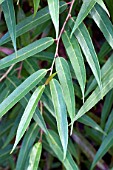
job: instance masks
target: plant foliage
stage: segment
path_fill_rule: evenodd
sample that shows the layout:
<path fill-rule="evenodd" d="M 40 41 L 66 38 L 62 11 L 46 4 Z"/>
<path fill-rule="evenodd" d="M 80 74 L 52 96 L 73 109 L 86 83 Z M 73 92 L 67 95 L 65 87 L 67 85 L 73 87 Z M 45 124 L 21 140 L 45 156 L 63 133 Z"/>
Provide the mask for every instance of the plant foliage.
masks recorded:
<path fill-rule="evenodd" d="M 80 170 L 84 169 L 86 170 L 98 168 L 101 170 L 113 169 L 113 135 L 113 69 L 113 56 L 112 52 L 113 44 L 113 4 L 112 0 L 72 0 L 68 1 L 54 0 L 29 0 L 25 1 L 19 0 L 0 0 L 0 169 L 17 170 L 46 170 L 52 169 Z"/>

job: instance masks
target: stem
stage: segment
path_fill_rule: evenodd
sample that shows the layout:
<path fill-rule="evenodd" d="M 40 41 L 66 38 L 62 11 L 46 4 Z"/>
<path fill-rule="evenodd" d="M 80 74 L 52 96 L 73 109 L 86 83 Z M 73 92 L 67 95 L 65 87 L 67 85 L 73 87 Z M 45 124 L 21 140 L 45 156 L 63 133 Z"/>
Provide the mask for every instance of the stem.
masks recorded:
<path fill-rule="evenodd" d="M 75 0 L 73 0 L 68 4 L 71 4 L 70 7 L 68 14 L 63 25 L 58 37 L 56 41 L 57 45 L 56 43 L 56 49 L 53 61 L 51 66 L 51 70 L 50 75 L 52 74 L 53 69 L 56 57 L 58 57 L 58 55 L 59 43 L 62 35 L 64 31 L 64 29 L 68 21 L 71 16 L 72 7 L 73 7 Z"/>
<path fill-rule="evenodd" d="M 7 77 L 7 76 L 14 66 L 16 64 L 14 64 L 9 67 L 9 68 L 0 79 L 0 82 Z"/>

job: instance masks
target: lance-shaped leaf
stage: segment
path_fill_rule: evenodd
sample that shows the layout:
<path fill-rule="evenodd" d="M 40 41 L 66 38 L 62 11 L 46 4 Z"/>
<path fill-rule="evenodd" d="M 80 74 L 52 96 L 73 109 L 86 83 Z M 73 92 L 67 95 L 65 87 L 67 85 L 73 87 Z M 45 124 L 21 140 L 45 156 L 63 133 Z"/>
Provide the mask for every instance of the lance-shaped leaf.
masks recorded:
<path fill-rule="evenodd" d="M 85 125 L 89 126 L 98 131 L 104 134 L 105 136 L 105 133 L 102 129 L 93 119 L 86 115 L 83 116 L 78 119 L 78 122 L 83 123 Z"/>
<path fill-rule="evenodd" d="M 74 34 L 78 40 L 79 43 L 82 49 L 88 63 L 97 81 L 100 88 L 101 88 L 101 73 L 99 64 L 97 56 L 92 42 L 91 38 L 87 29 L 85 25 L 82 23 L 74 33 Z M 74 19 L 72 17 L 69 22 L 69 26 L 72 28 L 74 23 Z"/>
<path fill-rule="evenodd" d="M 34 8 L 34 17 L 36 14 L 39 6 L 40 0 L 33 0 Z"/>
<path fill-rule="evenodd" d="M 15 53 L 12 54 L 0 60 L 0 69 L 2 69 L 7 67 L 18 62 L 22 61 L 31 56 L 35 55 L 35 54 L 40 52 L 47 48 L 48 47 L 53 44 L 54 40 L 54 39 L 50 37 L 45 37 L 47 38 L 43 38 L 34 42 L 31 44 L 17 51 L 17 56 L 19 56 L 15 58 Z"/>
<path fill-rule="evenodd" d="M 28 164 L 28 168 L 27 166 L 26 170 L 37 170 L 38 168 L 39 163 L 41 155 L 42 149 L 42 144 L 43 143 L 39 142 L 37 143 L 33 146 L 31 151 L 30 154 L 29 162 L 26 164 Z"/>
<path fill-rule="evenodd" d="M 113 108 L 106 122 L 104 131 L 107 133 L 110 132 L 111 129 L 113 129 Z"/>
<path fill-rule="evenodd" d="M 72 35 L 78 27 L 83 21 L 85 18 L 89 13 L 94 6 L 96 2 L 95 0 L 83 0 L 83 3 L 78 15 L 75 22 L 74 26 L 72 30 L 71 35 L 72 37 Z"/>
<path fill-rule="evenodd" d="M 84 63 L 83 57 L 78 43 L 75 37 L 73 35 L 70 39 L 70 33 L 66 31 L 64 31 L 64 33 L 62 37 L 64 45 L 70 60 L 75 73 L 78 81 L 81 88 L 82 93 L 83 97 L 83 101 L 84 99 L 84 93 L 86 78 L 86 73 Z"/>
<path fill-rule="evenodd" d="M 13 151 L 16 147 L 19 142 L 23 136 L 25 132 L 29 125 L 35 111 L 38 103 L 43 92 L 45 87 L 45 85 L 41 85 L 43 86 L 40 86 L 35 90 L 30 99 L 26 107 L 22 117 L 19 124 L 17 131 L 16 138 L 12 151 L 13 153 Z"/>
<path fill-rule="evenodd" d="M 25 169 L 25 164 L 27 160 L 27 158 L 31 149 L 31 148 L 33 145 L 34 141 L 35 141 L 37 136 L 39 132 L 39 128 L 37 123 L 33 123 L 29 128 L 24 137 L 22 142 L 21 149 L 20 149 L 16 165 L 16 170 L 21 170 Z"/>
<path fill-rule="evenodd" d="M 56 59 L 56 69 L 58 76 L 58 77 L 60 81 L 63 92 L 64 99 L 66 104 L 69 115 L 71 119 L 72 121 L 75 115 L 75 102 L 74 89 L 72 81 L 72 79 L 70 71 L 68 64 L 64 58 L 60 57 L 59 57 L 57 58 Z"/>
<path fill-rule="evenodd" d="M 48 2 L 49 9 L 51 17 L 52 20 L 56 31 L 56 39 L 58 37 L 59 29 L 59 0 L 53 0 L 55 1 L 51 0 L 47 0 Z"/>
<path fill-rule="evenodd" d="M 49 135 L 46 135 L 47 140 L 51 148 L 57 156 L 58 158 L 63 164 L 65 166 L 66 170 L 78 170 L 78 167 L 72 157 L 69 151 L 67 151 L 67 154 L 65 160 L 63 158 L 63 153 L 61 143 L 57 134 L 53 131 L 50 131 L 49 129 Z"/>
<path fill-rule="evenodd" d="M 68 124 L 67 120 L 66 107 L 63 96 L 61 87 L 57 80 L 53 79 L 50 83 L 50 87 L 52 98 L 53 103 L 56 117 L 57 125 L 58 130 L 59 134 L 63 149 L 64 154 L 64 158 L 65 160 L 67 150 L 68 138 Z"/>
<path fill-rule="evenodd" d="M 109 16 L 110 16 L 109 12 L 103 0 L 95 0 L 106 12 L 108 15 Z"/>
<path fill-rule="evenodd" d="M 15 13 L 13 4 L 13 0 L 6 0 L 2 3 L 2 7 L 5 18 L 7 25 L 10 36 L 12 40 L 15 51 L 16 51 L 16 26 Z"/>
<path fill-rule="evenodd" d="M 30 76 L 20 85 L 3 101 L 0 105 L 0 117 L 1 117 L 9 110 L 21 99 L 31 90 L 39 83 L 46 74 L 47 72 L 47 70 L 43 69 L 41 69 Z"/>
<path fill-rule="evenodd" d="M 18 24 L 17 23 L 16 30 L 16 37 L 17 37 L 36 27 L 39 26 L 49 20 L 50 20 L 50 14 L 48 8 L 49 7 L 44 7 L 46 8 L 42 9 L 38 12 L 37 13 L 35 17 L 32 16 L 34 15 L 29 15 L 31 16 L 27 17 L 22 21 Z M 2 45 L 11 40 L 10 37 L 9 33 L 6 33 L 0 40 L 0 45 Z M 60 13 L 61 13 L 65 10 L 67 6 L 65 2 L 60 2 Z"/>
<path fill-rule="evenodd" d="M 101 70 L 101 79 L 104 79 L 104 76 L 108 74 L 111 69 L 113 69 L 113 56 L 112 54 L 110 58 L 109 56 L 109 59 L 107 61 L 103 66 Z M 85 96 L 89 96 L 88 95 L 91 91 L 97 87 L 97 81 L 94 79 L 93 79 L 86 92 Z"/>
<path fill-rule="evenodd" d="M 105 154 L 110 148 L 112 145 L 113 147 L 113 130 L 110 132 L 109 133 L 104 139 L 102 142 L 102 143 L 94 158 L 91 168 L 91 170 L 93 170 L 93 169 L 97 163 Z"/>
<path fill-rule="evenodd" d="M 93 8 L 91 12 L 91 16 L 94 20 L 95 22 L 102 32 L 104 36 L 112 48 L 113 50 L 113 26 L 108 16 L 104 10 L 97 4 L 96 4 L 94 8 Z"/>
<path fill-rule="evenodd" d="M 102 81 L 102 87 L 101 92 L 98 86 L 97 88 L 96 88 L 92 94 L 91 94 L 83 105 L 78 112 L 73 121 L 77 120 L 79 118 L 85 114 L 87 112 L 101 100 L 101 93 L 103 94 L 103 98 L 113 87 L 113 75 L 112 77 L 113 73 L 113 69 L 111 69 L 106 75 L 106 72 Z"/>

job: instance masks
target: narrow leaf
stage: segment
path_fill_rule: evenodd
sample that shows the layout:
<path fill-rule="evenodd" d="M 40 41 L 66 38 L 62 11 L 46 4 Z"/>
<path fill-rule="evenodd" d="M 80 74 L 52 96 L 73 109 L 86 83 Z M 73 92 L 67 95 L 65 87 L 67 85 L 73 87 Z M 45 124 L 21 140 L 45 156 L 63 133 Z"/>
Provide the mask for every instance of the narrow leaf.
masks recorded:
<path fill-rule="evenodd" d="M 37 136 L 39 132 L 39 129 L 37 123 L 33 123 L 29 128 L 24 137 L 22 142 L 21 149 L 20 149 L 16 165 L 16 170 L 21 170 L 25 169 L 25 164 L 27 160 L 27 158 L 30 152 L 32 145 L 33 147 L 34 141 L 35 141 Z"/>
<path fill-rule="evenodd" d="M 86 27 L 84 24 L 81 24 L 78 28 L 74 33 L 74 34 L 78 40 L 79 43 L 82 49 L 88 63 L 97 81 L 100 88 L 101 88 L 101 73 L 99 64 L 97 56 L 93 45 L 92 40 Z M 72 27 L 74 23 L 74 19 L 72 17 L 69 22 L 69 25 L 72 29 Z"/>
<path fill-rule="evenodd" d="M 111 129 L 113 129 L 113 110 L 112 110 L 106 122 L 104 131 L 107 133 L 110 132 Z"/>
<path fill-rule="evenodd" d="M 105 11 L 108 15 L 110 17 L 109 11 L 108 10 L 104 2 L 102 1 L 104 0 L 95 0 Z"/>
<path fill-rule="evenodd" d="M 39 163 L 41 155 L 42 149 L 42 143 L 40 142 L 36 143 L 32 148 L 31 153 L 30 151 L 30 156 L 27 169 L 25 170 L 37 170 L 38 168 Z"/>
<path fill-rule="evenodd" d="M 94 168 L 97 163 L 105 154 L 110 148 L 113 144 L 113 130 L 110 132 L 109 133 L 104 139 L 102 142 L 102 143 L 94 158 L 91 168 L 91 170 Z"/>
<path fill-rule="evenodd" d="M 40 86 L 35 90 L 28 103 L 26 107 L 22 117 L 19 124 L 17 131 L 16 138 L 12 151 L 13 152 L 19 142 L 23 136 L 30 123 L 34 113 L 36 109 L 37 105 L 44 90 L 45 86 L 46 85 L 41 85 L 43 86 Z"/>
<path fill-rule="evenodd" d="M 53 79 L 50 83 L 50 87 L 52 98 L 53 103 L 56 117 L 57 125 L 59 134 L 63 149 L 64 153 L 64 158 L 65 160 L 67 150 L 68 138 L 68 124 L 67 120 L 66 107 L 63 97 L 62 91 L 60 85 L 57 80 Z"/>
<path fill-rule="evenodd" d="M 73 35 L 70 39 L 70 33 L 65 31 L 64 32 L 64 33 L 62 37 L 64 45 L 70 60 L 75 73 L 78 81 L 81 88 L 82 93 L 83 97 L 83 101 L 84 99 L 84 94 L 86 79 L 86 72 L 83 58 L 79 45 L 75 37 Z"/>
<path fill-rule="evenodd" d="M 22 98 L 31 90 L 39 83 L 46 74 L 47 72 L 47 70 L 43 69 L 41 69 L 30 76 L 20 85 L 3 101 L 0 105 L 0 117 L 1 117 L 9 110 Z"/>
<path fill-rule="evenodd" d="M 39 7 L 40 0 L 33 0 L 34 8 L 34 16 L 35 16 Z"/>
<path fill-rule="evenodd" d="M 25 60 L 25 59 L 38 53 L 49 47 L 49 46 L 53 44 L 54 40 L 54 39 L 50 37 L 45 37 L 47 38 L 43 38 L 34 42 L 31 44 L 17 51 L 17 56 L 19 56 L 15 58 L 15 53 L 12 54 L 0 60 L 0 69 L 6 68 L 7 67 L 18 62 Z"/>
<path fill-rule="evenodd" d="M 49 20 L 50 20 L 50 14 L 48 8 L 49 7 L 46 7 L 42 9 L 38 12 L 37 13 L 35 17 L 33 19 L 33 15 L 31 15 L 28 17 L 27 17 L 22 21 L 18 24 L 17 23 L 16 30 L 16 37 L 18 37 L 23 34 L 34 28 L 39 26 Z M 5 34 L 0 40 L 0 45 L 2 45 L 11 40 L 10 37 L 9 32 Z M 60 13 L 61 13 L 66 9 L 67 5 L 65 2 L 60 2 Z"/>
<path fill-rule="evenodd" d="M 83 3 L 78 15 L 74 24 L 74 26 L 72 30 L 71 35 L 72 37 L 72 35 L 78 27 L 83 21 L 85 18 L 89 13 L 94 6 L 96 2 L 95 0 L 83 0 Z"/>
<path fill-rule="evenodd" d="M 16 53 L 16 26 L 15 13 L 13 4 L 13 0 L 6 0 L 2 3 L 2 7 L 5 18 L 7 25 L 10 36 L 12 40 L 15 51 Z"/>
<path fill-rule="evenodd" d="M 113 87 L 113 75 L 112 77 L 113 73 L 113 69 L 110 69 L 108 73 L 103 75 L 104 79 L 103 77 L 102 83 L 102 87 L 101 92 L 98 86 L 97 88 L 96 88 L 92 94 L 91 94 L 83 105 L 78 112 L 79 113 L 75 116 L 74 121 L 81 117 L 82 116 L 87 112 L 101 100 L 101 93 L 103 94 L 103 98 Z"/>
<path fill-rule="evenodd" d="M 72 81 L 72 79 L 70 71 L 68 64 L 64 58 L 60 57 L 59 57 L 57 58 L 56 59 L 56 69 L 58 76 L 58 77 L 60 81 L 63 92 L 64 99 L 66 104 L 69 115 L 71 119 L 72 121 L 75 115 L 75 102 L 74 89 Z"/>
<path fill-rule="evenodd" d="M 65 160 L 63 158 L 63 153 L 61 143 L 57 134 L 53 131 L 49 131 L 49 135 L 46 136 L 48 142 L 51 148 L 57 156 L 60 161 L 62 162 L 66 169 L 67 170 L 79 170 L 78 167 L 72 157 L 69 151 L 67 151 L 67 154 Z"/>
<path fill-rule="evenodd" d="M 104 36 L 112 48 L 113 50 L 113 26 L 109 18 L 104 10 L 97 4 L 96 4 L 94 8 L 93 8 L 91 12 L 91 16 L 95 22 L 102 32 Z"/>
<path fill-rule="evenodd" d="M 59 28 L 59 0 L 47 0 L 48 2 L 49 10 L 51 17 L 52 20 L 56 31 L 56 40 L 58 38 Z"/>

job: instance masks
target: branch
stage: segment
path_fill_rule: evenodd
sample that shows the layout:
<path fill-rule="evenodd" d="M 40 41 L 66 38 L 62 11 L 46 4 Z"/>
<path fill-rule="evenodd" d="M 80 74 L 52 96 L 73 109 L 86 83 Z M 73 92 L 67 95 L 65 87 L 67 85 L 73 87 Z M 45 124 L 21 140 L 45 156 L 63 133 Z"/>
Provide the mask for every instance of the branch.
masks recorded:
<path fill-rule="evenodd" d="M 0 82 L 7 77 L 7 76 L 14 66 L 16 64 L 14 64 L 9 67 L 9 68 L 3 75 L 0 79 Z"/>
<path fill-rule="evenodd" d="M 71 13 L 75 0 L 73 0 L 68 4 L 71 4 L 70 7 L 68 14 L 63 25 L 59 35 L 57 39 L 56 40 L 57 46 L 56 44 L 56 49 L 53 61 L 51 66 L 51 70 L 50 75 L 52 74 L 53 69 L 56 57 L 58 57 L 58 55 L 59 43 L 62 35 L 64 31 L 64 29 L 67 23 L 71 16 Z"/>

